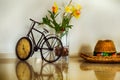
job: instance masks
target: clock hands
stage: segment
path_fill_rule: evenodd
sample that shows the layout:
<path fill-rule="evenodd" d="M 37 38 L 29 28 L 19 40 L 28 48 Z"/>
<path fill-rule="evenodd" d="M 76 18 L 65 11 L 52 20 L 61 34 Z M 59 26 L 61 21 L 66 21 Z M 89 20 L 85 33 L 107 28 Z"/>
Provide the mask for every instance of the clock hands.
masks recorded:
<path fill-rule="evenodd" d="M 26 53 L 27 53 L 23 44 L 23 48 L 22 48 L 25 54 Z"/>

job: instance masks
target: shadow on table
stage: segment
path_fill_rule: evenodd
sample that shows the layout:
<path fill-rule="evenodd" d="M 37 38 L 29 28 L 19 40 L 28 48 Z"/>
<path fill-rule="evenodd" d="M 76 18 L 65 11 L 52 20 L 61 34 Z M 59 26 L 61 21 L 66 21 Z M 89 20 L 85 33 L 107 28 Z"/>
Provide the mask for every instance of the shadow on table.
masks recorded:
<path fill-rule="evenodd" d="M 82 44 L 82 45 L 79 50 L 79 57 L 81 53 L 83 53 L 89 55 L 93 55 L 93 53 L 90 45 L 86 44 Z"/>

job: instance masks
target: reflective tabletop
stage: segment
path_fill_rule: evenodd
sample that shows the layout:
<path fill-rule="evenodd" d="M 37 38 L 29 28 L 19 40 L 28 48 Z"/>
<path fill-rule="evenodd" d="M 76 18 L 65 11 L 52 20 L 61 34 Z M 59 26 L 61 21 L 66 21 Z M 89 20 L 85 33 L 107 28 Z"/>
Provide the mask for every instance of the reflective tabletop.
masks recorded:
<path fill-rule="evenodd" d="M 69 58 L 69 61 L 66 61 L 60 60 L 54 63 L 47 63 L 43 61 L 39 58 L 30 58 L 29 60 L 25 61 L 21 61 L 17 59 L 0 59 L 0 80 L 120 80 L 120 65 L 119 63 L 115 64 L 104 64 L 94 63 L 84 62 L 86 61 L 79 59 L 81 58 Z"/>

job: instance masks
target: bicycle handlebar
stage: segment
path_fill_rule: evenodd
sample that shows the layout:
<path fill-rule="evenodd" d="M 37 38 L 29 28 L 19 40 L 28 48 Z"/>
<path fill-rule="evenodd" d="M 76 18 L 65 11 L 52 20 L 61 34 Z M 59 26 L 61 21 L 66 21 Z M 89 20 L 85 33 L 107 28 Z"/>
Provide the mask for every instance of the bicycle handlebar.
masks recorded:
<path fill-rule="evenodd" d="M 44 23 L 41 23 L 30 18 L 30 20 L 34 22 L 35 23 L 39 24 L 40 25 Z M 45 33 L 49 33 L 49 31 L 47 29 L 43 28 L 45 32 Z"/>
<path fill-rule="evenodd" d="M 44 23 L 41 23 L 30 18 L 30 20 L 40 25 Z"/>

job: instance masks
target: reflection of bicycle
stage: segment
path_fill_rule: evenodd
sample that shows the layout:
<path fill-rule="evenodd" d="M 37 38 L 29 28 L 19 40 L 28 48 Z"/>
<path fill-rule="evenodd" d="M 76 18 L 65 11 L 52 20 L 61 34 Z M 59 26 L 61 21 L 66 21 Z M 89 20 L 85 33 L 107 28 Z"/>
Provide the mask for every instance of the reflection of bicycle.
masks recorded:
<path fill-rule="evenodd" d="M 50 36 L 50 34 L 46 36 L 45 33 L 47 32 L 48 34 L 48 29 L 47 31 L 44 27 L 43 30 L 44 30 L 43 32 L 38 30 L 39 29 L 34 28 L 36 24 L 40 25 L 41 23 L 38 22 L 31 19 L 30 20 L 32 21 L 32 25 L 27 35 L 27 36 L 20 38 L 18 42 L 17 41 L 16 49 L 16 53 L 17 57 L 21 60 L 26 60 L 31 56 L 32 56 L 34 52 L 40 50 L 41 55 L 42 59 L 46 61 L 47 62 L 53 62 L 57 61 L 60 57 L 62 52 L 63 46 L 60 40 L 61 39 L 59 39 L 54 35 L 55 36 Z M 34 35 L 36 33 L 32 32 L 35 31 L 41 34 L 40 38 L 36 41 Z M 62 49 L 60 50 L 59 50 L 59 54 L 56 55 L 56 50 L 55 52 L 56 47 L 60 46 L 59 47 L 59 49 Z"/>
<path fill-rule="evenodd" d="M 50 64 L 46 63 L 48 64 L 43 64 L 43 62 L 40 68 L 40 72 L 35 72 L 32 66 L 33 65 L 31 65 L 28 63 L 24 61 L 21 61 L 17 63 L 16 68 L 16 73 L 18 80 L 63 80 L 63 76 L 61 71 L 57 66 L 53 64 Z"/>

